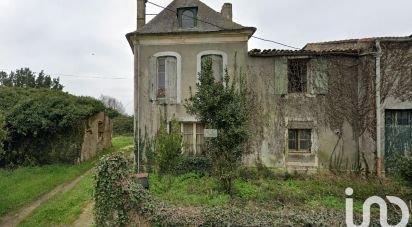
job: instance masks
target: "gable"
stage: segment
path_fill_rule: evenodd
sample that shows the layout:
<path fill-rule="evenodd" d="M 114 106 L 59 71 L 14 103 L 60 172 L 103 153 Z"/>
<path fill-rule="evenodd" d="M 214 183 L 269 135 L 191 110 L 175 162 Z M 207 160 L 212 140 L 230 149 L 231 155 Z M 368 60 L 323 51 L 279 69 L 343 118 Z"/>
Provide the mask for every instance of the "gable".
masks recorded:
<path fill-rule="evenodd" d="M 237 30 L 248 28 L 250 29 L 250 27 L 245 27 L 230 20 L 224 17 L 221 13 L 217 12 L 205 4 L 198 0 L 175 0 L 170 4 L 155 17 L 143 27 L 141 31 L 138 32 L 141 34 L 174 33 L 179 32 L 207 32 L 214 31 Z M 197 15 L 198 20 L 197 22 L 197 26 L 192 28 L 184 29 L 181 28 L 177 15 L 178 8 L 186 8 L 189 7 L 197 7 L 198 10 Z"/>

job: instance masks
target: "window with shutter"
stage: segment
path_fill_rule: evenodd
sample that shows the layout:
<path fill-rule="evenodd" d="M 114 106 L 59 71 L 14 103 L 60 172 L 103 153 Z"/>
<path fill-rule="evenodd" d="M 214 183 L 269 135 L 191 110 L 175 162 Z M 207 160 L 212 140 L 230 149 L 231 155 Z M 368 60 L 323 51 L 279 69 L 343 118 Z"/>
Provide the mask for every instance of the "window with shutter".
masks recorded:
<path fill-rule="evenodd" d="M 275 59 L 275 73 L 274 80 L 275 94 L 278 95 L 283 95 L 288 93 L 288 84 L 287 67 L 288 69 L 287 63 L 287 59 L 282 57 L 283 58 L 279 58 Z"/>
<path fill-rule="evenodd" d="M 168 100 L 168 103 L 177 103 L 178 89 L 178 85 L 177 58 L 173 56 L 161 56 L 157 57 L 150 57 L 150 72 L 151 70 L 150 79 L 150 94 L 151 100 Z"/>
<path fill-rule="evenodd" d="M 223 65 L 223 57 L 222 55 L 214 54 L 210 54 L 208 55 L 203 55 L 201 58 L 201 63 L 202 65 L 208 61 L 210 61 L 212 65 L 213 74 L 216 81 L 223 81 L 223 70 L 224 72 Z"/>

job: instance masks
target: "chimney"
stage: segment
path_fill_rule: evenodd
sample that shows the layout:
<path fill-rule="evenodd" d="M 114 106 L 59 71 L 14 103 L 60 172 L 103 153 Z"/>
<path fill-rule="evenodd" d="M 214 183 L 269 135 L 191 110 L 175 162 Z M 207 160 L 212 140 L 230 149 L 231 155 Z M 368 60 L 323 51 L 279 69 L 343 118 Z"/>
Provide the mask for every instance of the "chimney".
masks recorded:
<path fill-rule="evenodd" d="M 224 5 L 222 7 L 221 14 L 226 18 L 232 21 L 232 4 L 230 3 L 224 3 Z"/>
<path fill-rule="evenodd" d="M 146 4 L 147 0 L 137 0 L 137 31 L 140 31 L 146 23 Z"/>

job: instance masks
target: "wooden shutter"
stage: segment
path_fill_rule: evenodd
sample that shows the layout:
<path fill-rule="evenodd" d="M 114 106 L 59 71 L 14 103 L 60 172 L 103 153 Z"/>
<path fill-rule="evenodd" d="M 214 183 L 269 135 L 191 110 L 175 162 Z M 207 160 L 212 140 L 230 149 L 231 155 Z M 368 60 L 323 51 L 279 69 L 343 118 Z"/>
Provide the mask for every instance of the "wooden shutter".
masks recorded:
<path fill-rule="evenodd" d="M 170 104 L 176 104 L 177 100 L 177 61 L 175 57 L 168 57 L 166 60 L 166 74 L 167 88 L 166 86 L 167 96 Z"/>
<path fill-rule="evenodd" d="M 150 101 L 154 101 L 156 100 L 157 82 L 157 58 L 153 56 L 152 55 L 149 59 L 149 85 Z"/>
<path fill-rule="evenodd" d="M 313 94 L 320 94 L 324 95 L 328 93 L 328 80 L 327 67 L 327 63 L 325 59 L 321 58 L 315 58 L 317 59 L 312 59 L 310 62 L 310 68 L 309 73 L 310 71 L 312 85 L 310 86 L 312 87 L 311 92 Z"/>
<path fill-rule="evenodd" d="M 275 61 L 275 68 L 274 85 L 275 89 L 274 93 L 277 95 L 281 95 L 289 93 L 288 92 L 288 74 L 287 70 L 288 70 L 287 62 L 287 58 L 283 57 L 281 58 L 276 58 Z"/>

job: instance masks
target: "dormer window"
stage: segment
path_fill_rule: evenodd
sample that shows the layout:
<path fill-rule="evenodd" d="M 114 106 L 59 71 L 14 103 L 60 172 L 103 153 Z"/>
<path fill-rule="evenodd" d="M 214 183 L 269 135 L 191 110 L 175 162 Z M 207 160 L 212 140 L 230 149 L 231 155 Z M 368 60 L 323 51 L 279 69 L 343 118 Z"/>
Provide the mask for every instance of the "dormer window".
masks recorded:
<path fill-rule="evenodd" d="M 187 7 L 185 8 L 179 8 L 178 11 L 178 18 L 180 25 L 181 28 L 192 28 L 197 26 L 197 14 L 198 8 L 196 7 Z"/>

